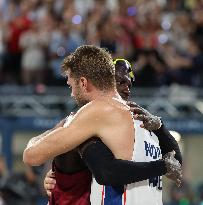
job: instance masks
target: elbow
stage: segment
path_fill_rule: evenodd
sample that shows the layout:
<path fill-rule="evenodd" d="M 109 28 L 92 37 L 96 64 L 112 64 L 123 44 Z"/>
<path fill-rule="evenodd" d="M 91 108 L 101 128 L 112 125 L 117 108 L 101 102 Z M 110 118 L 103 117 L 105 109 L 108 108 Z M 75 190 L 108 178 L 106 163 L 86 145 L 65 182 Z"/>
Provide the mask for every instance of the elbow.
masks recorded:
<path fill-rule="evenodd" d="M 99 177 L 101 176 L 96 175 L 95 178 L 96 182 L 101 185 L 107 185 L 105 179 L 106 178 Z"/>
<path fill-rule="evenodd" d="M 98 184 L 103 185 L 108 185 L 106 186 L 114 185 L 113 178 L 111 173 L 110 170 L 104 169 L 104 168 L 100 170 L 102 171 L 98 171 L 96 175 L 95 176 L 95 180 L 96 180 Z"/>
<path fill-rule="evenodd" d="M 38 166 L 42 164 L 42 162 L 41 162 L 39 157 L 34 156 L 34 155 L 30 149 L 28 148 L 26 148 L 23 153 L 23 162 L 28 165 L 31 166 Z"/>
<path fill-rule="evenodd" d="M 96 176 L 95 175 L 95 179 L 98 184 L 103 185 L 111 185 L 111 183 L 109 183 L 109 179 L 106 177 L 102 177 L 98 176 L 100 177 Z"/>

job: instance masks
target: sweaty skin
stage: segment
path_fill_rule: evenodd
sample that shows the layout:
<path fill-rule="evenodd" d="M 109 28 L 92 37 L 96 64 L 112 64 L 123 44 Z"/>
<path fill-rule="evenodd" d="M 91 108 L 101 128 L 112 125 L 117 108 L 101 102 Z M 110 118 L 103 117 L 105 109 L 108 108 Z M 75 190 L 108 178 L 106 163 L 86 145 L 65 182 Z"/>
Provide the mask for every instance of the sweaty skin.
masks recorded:
<path fill-rule="evenodd" d="M 74 118 L 68 127 L 64 128 L 62 127 L 58 128 L 42 138 L 36 142 L 27 147 L 24 152 L 23 157 L 24 162 L 30 165 L 39 165 L 56 156 L 69 151 L 73 149 L 91 137 L 96 136 L 100 138 L 109 148 L 113 153 L 116 158 L 124 159 L 129 160 L 131 157 L 133 149 L 134 135 L 134 130 L 133 123 L 130 111 L 128 106 L 122 103 L 122 99 L 118 97 L 114 93 L 108 95 L 111 97 L 102 97 L 89 103 L 81 108 L 74 117 Z M 115 97 L 115 99 L 111 98 Z M 122 136 L 126 136 L 125 138 Z"/>

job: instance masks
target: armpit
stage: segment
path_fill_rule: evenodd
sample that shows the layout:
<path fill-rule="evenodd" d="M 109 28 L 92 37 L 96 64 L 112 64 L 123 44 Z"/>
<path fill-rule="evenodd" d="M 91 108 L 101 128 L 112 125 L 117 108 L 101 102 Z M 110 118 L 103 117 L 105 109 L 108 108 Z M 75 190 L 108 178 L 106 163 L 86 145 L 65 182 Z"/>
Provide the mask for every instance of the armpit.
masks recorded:
<path fill-rule="evenodd" d="M 89 139 L 83 143 L 78 147 L 78 152 L 81 158 L 83 157 L 83 154 L 85 150 L 88 146 L 93 144 L 97 142 L 97 141 L 101 141 L 101 139 L 97 137 L 93 137 Z"/>

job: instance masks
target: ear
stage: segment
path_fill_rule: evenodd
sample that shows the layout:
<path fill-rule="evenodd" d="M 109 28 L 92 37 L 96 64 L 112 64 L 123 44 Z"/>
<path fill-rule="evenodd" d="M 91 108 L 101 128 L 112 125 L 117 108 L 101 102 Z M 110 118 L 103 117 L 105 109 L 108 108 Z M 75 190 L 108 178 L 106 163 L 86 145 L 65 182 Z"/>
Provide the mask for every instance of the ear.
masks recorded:
<path fill-rule="evenodd" d="M 88 89 L 88 82 L 86 78 L 85 77 L 81 77 L 80 80 L 81 88 L 84 89 L 82 90 L 86 92 Z"/>

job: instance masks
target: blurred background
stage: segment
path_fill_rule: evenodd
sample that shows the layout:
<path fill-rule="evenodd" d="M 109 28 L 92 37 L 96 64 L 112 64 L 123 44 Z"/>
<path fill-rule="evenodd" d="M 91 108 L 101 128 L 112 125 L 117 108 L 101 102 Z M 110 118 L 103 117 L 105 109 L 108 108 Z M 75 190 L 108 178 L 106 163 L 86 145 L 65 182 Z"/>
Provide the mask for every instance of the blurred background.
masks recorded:
<path fill-rule="evenodd" d="M 29 139 L 45 130 L 52 128 L 58 121 L 77 108 L 70 96 L 70 91 L 65 84 L 65 80 L 60 74 L 60 65 L 64 57 L 72 52 L 79 46 L 85 44 L 92 44 L 107 48 L 114 58 L 126 58 L 131 62 L 135 75 L 131 95 L 131 99 L 147 109 L 154 114 L 162 117 L 165 124 L 179 142 L 183 154 L 184 166 L 184 182 L 181 188 L 178 188 L 164 178 L 164 205 L 203 205 L 203 162 L 202 158 L 203 150 L 203 0 L 197 0 L 51 0 L 0 0 L 0 205 L 39 205 L 46 204 L 46 197 L 42 187 L 42 179 L 46 170 L 50 168 L 50 164 L 35 168 L 26 167 L 22 161 L 22 153 Z"/>

